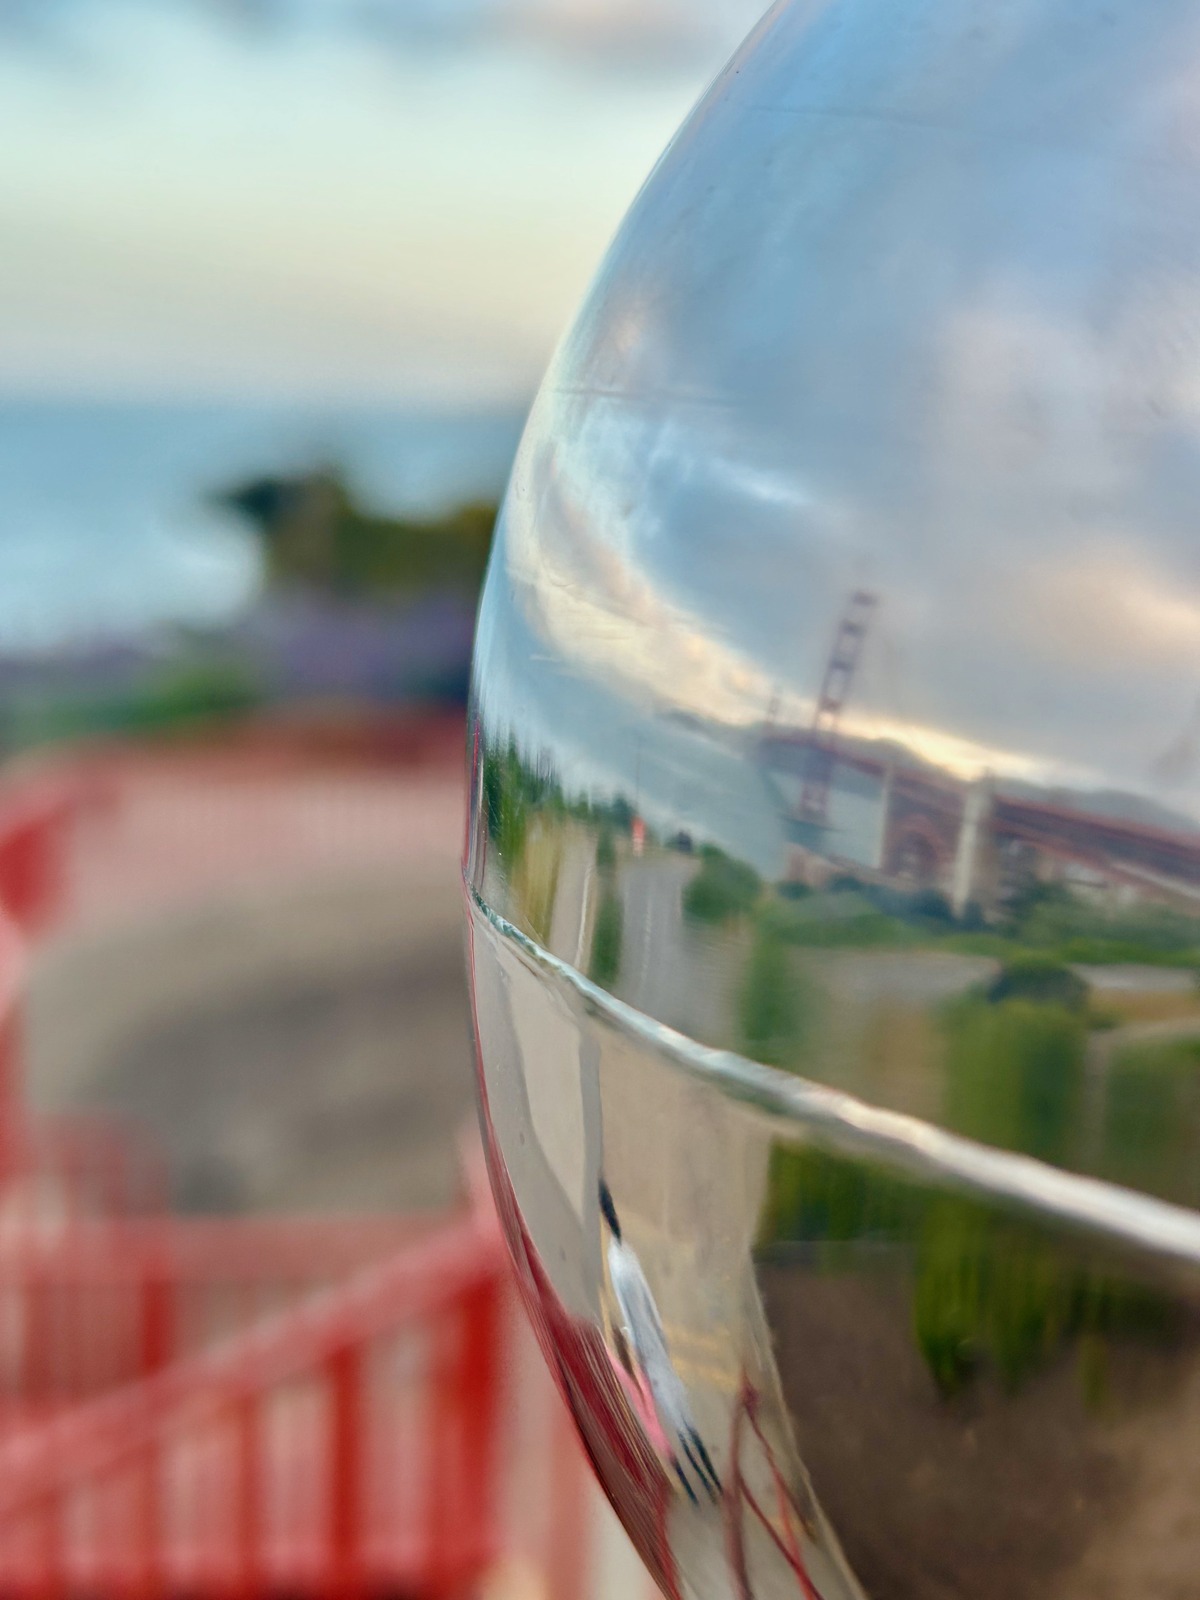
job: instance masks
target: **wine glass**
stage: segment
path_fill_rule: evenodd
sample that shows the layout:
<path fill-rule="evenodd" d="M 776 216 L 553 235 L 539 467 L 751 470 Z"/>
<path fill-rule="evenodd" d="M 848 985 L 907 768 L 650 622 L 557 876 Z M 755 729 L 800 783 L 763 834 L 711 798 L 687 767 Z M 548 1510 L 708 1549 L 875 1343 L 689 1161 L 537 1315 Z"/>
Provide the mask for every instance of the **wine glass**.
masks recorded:
<path fill-rule="evenodd" d="M 481 608 L 473 685 L 467 889 L 483 1117 L 496 1196 L 533 1319 L 605 1489 L 667 1596 L 899 1600 L 1171 1600 L 1200 1591 L 1200 549 L 1200 8 L 1186 0 L 787 0 L 769 14 L 686 123 L 635 203 L 536 399 L 516 463 Z"/>

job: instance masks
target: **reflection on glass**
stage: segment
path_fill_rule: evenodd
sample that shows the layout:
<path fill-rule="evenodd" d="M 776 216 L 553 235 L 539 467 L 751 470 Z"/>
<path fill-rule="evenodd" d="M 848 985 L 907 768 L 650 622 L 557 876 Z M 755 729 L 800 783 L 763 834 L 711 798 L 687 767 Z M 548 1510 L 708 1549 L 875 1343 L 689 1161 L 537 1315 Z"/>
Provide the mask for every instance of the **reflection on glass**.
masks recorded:
<path fill-rule="evenodd" d="M 661 1317 L 637 1255 L 623 1235 L 611 1192 L 602 1180 L 599 1190 L 600 1210 L 609 1234 L 606 1255 L 609 1285 L 619 1309 L 620 1323 L 617 1332 L 624 1364 L 636 1386 L 639 1398 L 648 1401 L 649 1423 L 689 1500 L 696 1505 L 698 1487 L 715 1501 L 721 1494 L 721 1484 L 695 1420 L 685 1385 L 671 1359 Z"/>
<path fill-rule="evenodd" d="M 472 824 L 466 863 L 486 1130 L 529 1300 L 609 1491 L 668 1596 L 892 1600 L 1171 1600 L 1195 1587 L 1200 1416 L 1200 571 L 1193 556 L 1200 445 L 1193 386 L 1200 230 L 1190 133 L 1200 18 L 1181 0 L 1146 14 L 1121 0 L 1098 13 L 1050 0 L 1018 8 L 844 0 L 777 7 L 677 140 L 629 218 L 535 407 L 505 505 L 481 614 L 474 681 Z M 621 1298 L 635 1281 L 643 1322 Z"/>

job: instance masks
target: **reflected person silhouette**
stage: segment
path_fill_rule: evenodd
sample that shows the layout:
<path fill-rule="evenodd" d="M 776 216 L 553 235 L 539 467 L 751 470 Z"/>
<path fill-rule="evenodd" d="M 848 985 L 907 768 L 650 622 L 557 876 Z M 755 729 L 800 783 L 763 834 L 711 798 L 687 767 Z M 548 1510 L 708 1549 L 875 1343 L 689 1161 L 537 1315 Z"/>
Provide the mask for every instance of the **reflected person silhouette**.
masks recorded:
<path fill-rule="evenodd" d="M 599 1182 L 599 1208 L 609 1231 L 606 1258 L 610 1285 L 620 1311 L 623 1340 L 635 1366 L 632 1376 L 643 1381 L 648 1389 L 670 1463 L 689 1499 L 696 1504 L 696 1494 L 679 1454 L 681 1450 L 700 1485 L 715 1502 L 721 1494 L 721 1482 L 697 1427 L 685 1386 L 670 1357 L 659 1311 L 636 1253 L 625 1240 L 608 1184 Z"/>

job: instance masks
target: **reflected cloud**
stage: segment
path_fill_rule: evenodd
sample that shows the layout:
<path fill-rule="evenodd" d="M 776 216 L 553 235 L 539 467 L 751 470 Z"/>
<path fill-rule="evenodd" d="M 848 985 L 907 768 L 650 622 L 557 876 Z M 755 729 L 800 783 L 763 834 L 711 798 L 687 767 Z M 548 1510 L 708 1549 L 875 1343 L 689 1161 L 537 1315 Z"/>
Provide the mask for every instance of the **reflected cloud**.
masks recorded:
<path fill-rule="evenodd" d="M 753 725 L 773 702 L 781 719 L 802 726 L 810 719 L 839 596 L 864 577 L 886 597 L 885 627 L 903 649 L 905 671 L 865 670 L 846 718 L 854 736 L 896 741 L 961 779 L 989 772 L 1035 783 L 1153 788 L 1154 760 L 1176 735 L 1195 693 L 1200 657 L 1200 575 L 1190 531 L 1190 485 L 1200 486 L 1200 437 L 1188 412 L 1176 406 L 1152 453 L 1128 420 L 1114 422 L 1109 372 L 1125 374 L 1150 336 L 1131 310 L 1110 339 L 1076 326 L 1028 293 L 1021 311 L 1012 292 L 1007 309 L 949 307 L 942 332 L 927 330 L 941 354 L 901 484 L 891 477 L 879 395 L 866 397 L 850 467 L 837 464 L 849 441 L 802 396 L 766 425 L 753 388 L 737 411 L 703 400 L 706 384 L 684 376 L 688 396 L 668 408 L 636 378 L 622 391 L 550 380 L 509 508 L 508 553 L 534 624 L 577 669 L 608 676 L 637 698 L 721 724 Z M 618 342 L 634 367 L 696 369 L 706 330 L 668 304 L 658 321 L 617 301 Z M 904 370 L 880 373 L 880 390 L 897 390 Z M 565 364 L 590 371 L 580 348 L 569 347 Z M 1155 383 L 1169 392 L 1164 356 Z M 1177 352 L 1181 374 L 1189 359 L 1186 340 Z"/>
<path fill-rule="evenodd" d="M 1047 655 L 1088 670 L 1112 659 L 1111 640 L 1121 640 L 1120 666 L 1123 671 L 1140 668 L 1187 674 L 1200 672 L 1200 588 L 1190 596 L 1169 573 L 1149 569 L 1143 552 L 1133 540 L 1108 543 L 1095 535 L 1088 550 L 1047 558 L 1019 598 L 1025 602 L 1024 610 L 1014 610 L 1019 624 L 1027 630 L 1027 643 L 1043 640 Z"/>
<path fill-rule="evenodd" d="M 575 669 L 623 681 L 629 692 L 668 708 L 726 722 L 745 722 L 766 704 L 772 683 L 750 656 L 715 638 L 710 623 L 667 595 L 653 573 L 630 552 L 637 530 L 616 519 L 612 484 L 601 490 L 594 479 L 576 486 L 567 480 L 557 451 L 539 463 L 538 516 L 518 495 L 510 498 L 503 526 L 502 547 L 507 569 L 531 626 Z M 555 539 L 545 539 L 546 527 L 554 527 Z"/>

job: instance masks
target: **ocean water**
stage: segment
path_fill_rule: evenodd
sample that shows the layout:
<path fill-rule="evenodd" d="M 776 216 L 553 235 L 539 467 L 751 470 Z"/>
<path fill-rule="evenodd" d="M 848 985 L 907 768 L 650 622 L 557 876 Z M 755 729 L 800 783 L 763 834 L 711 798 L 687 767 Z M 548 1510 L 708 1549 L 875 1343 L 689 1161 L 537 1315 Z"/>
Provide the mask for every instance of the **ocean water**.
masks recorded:
<path fill-rule="evenodd" d="M 255 540 L 237 518 L 212 504 L 212 495 L 253 475 L 337 464 L 345 470 L 365 503 L 381 511 L 438 510 L 470 498 L 500 495 L 524 420 L 520 410 L 453 413 L 443 411 L 319 409 L 224 404 L 68 403 L 0 399 L 0 653 L 111 639 L 174 622 L 209 624 L 232 620 L 255 598 L 261 576 Z"/>

